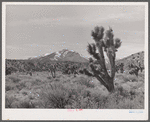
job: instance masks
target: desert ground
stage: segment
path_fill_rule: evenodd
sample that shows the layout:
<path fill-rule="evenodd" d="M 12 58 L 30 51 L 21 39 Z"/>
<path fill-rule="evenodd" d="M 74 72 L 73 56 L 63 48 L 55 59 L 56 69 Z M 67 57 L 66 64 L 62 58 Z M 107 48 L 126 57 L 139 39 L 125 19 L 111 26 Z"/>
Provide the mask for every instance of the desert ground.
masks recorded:
<path fill-rule="evenodd" d="M 77 74 L 76 77 L 72 74 L 64 74 L 60 71 L 56 71 L 56 76 L 54 79 L 49 71 L 43 71 L 41 72 L 33 72 L 31 76 L 23 72 L 18 72 L 10 74 L 5 77 L 6 78 L 5 85 L 6 85 L 5 92 L 6 93 L 5 100 L 5 107 L 8 108 L 45 108 L 50 109 L 48 108 L 67 109 L 123 109 L 144 109 L 144 71 L 139 73 L 138 78 L 137 76 L 125 73 L 116 73 L 114 81 L 115 89 L 114 93 L 109 93 L 107 90 L 96 78 L 87 76 L 83 74 Z"/>

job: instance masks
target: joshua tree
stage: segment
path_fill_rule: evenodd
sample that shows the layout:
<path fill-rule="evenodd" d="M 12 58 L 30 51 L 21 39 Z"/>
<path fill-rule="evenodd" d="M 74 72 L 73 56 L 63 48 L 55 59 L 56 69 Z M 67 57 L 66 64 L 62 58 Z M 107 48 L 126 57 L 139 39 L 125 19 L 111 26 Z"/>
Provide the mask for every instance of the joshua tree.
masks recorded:
<path fill-rule="evenodd" d="M 123 73 L 124 71 L 124 63 L 121 63 L 120 66 L 120 73 Z"/>
<path fill-rule="evenodd" d="M 49 69 L 53 78 L 57 77 L 56 76 L 56 66 L 57 68 L 56 64 L 53 64 L 49 67 L 51 68 Z"/>
<path fill-rule="evenodd" d="M 90 56 L 89 61 L 91 64 L 93 61 L 93 60 Z"/>
<path fill-rule="evenodd" d="M 129 66 L 129 74 L 133 75 L 134 74 L 138 77 L 139 70 L 141 70 L 141 65 L 139 61 L 138 63 L 140 64 L 132 64 L 134 63 L 129 64 L 128 68 Z"/>
<path fill-rule="evenodd" d="M 56 76 L 56 68 L 57 68 L 56 64 L 52 64 L 48 63 L 43 66 L 43 70 L 45 70 L 51 72 L 52 77 L 55 78 Z"/>
<path fill-rule="evenodd" d="M 116 72 L 115 65 L 115 61 L 116 53 L 117 49 L 121 46 L 121 42 L 119 38 L 114 39 L 113 31 L 109 26 L 109 29 L 104 32 L 104 29 L 101 25 L 100 27 L 96 26 L 92 32 L 92 34 L 91 34 L 95 42 L 96 43 L 88 44 L 87 48 L 88 48 L 87 50 L 89 53 L 91 55 L 96 59 L 99 64 L 101 68 L 101 70 L 98 69 L 98 70 L 94 67 L 93 63 L 90 63 L 90 66 L 92 70 L 92 73 L 91 73 L 88 71 L 91 75 L 95 77 L 106 87 L 109 92 L 113 92 L 114 90 L 114 84 L 115 70 Z M 109 60 L 110 64 L 110 76 L 108 73 L 106 68 L 105 61 L 104 52 L 106 52 L 106 54 Z"/>
<path fill-rule="evenodd" d="M 116 70 L 117 74 L 119 70 L 119 66 L 117 65 L 115 65 Z"/>
<path fill-rule="evenodd" d="M 132 74 L 130 75 L 135 74 L 138 78 L 138 73 L 140 69 L 138 66 L 133 67 L 135 68 L 130 69 L 129 74 Z"/>

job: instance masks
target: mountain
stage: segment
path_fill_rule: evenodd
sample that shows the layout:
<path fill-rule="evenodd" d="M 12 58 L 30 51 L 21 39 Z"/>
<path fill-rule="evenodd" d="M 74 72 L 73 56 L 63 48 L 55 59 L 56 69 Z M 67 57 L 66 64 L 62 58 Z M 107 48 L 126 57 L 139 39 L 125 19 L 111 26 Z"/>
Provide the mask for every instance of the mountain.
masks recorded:
<path fill-rule="evenodd" d="M 134 60 L 142 62 L 144 61 L 144 51 L 140 51 L 142 52 L 135 53 L 128 56 L 124 58 L 117 60 L 115 61 L 118 62 L 127 62 L 133 60 Z"/>
<path fill-rule="evenodd" d="M 82 55 L 77 52 L 71 50 L 65 49 L 63 49 L 63 50 L 49 54 L 49 53 L 42 55 L 37 57 L 29 58 L 29 60 L 34 60 L 42 62 L 55 61 L 65 61 L 78 62 L 85 63 L 83 62 L 88 62 L 88 59 L 83 57 Z M 116 64 L 124 63 L 124 65 L 127 65 L 132 62 L 135 64 L 136 63 L 139 61 L 141 62 L 141 65 L 144 65 L 144 51 L 143 51 L 136 53 L 128 56 L 124 58 L 117 60 L 116 59 Z M 106 64 L 109 64 L 109 61 L 107 61 Z"/>
<path fill-rule="evenodd" d="M 29 58 L 29 60 L 37 60 L 41 62 L 54 61 L 64 61 L 79 62 L 88 62 L 88 59 L 84 58 L 82 55 L 77 52 L 71 50 L 65 49 L 63 49 L 63 50 L 49 54 L 48 53 L 41 56 L 40 56 L 33 58 Z"/>
<path fill-rule="evenodd" d="M 128 65 L 132 63 L 138 65 L 140 61 L 141 66 L 144 66 L 144 51 L 140 51 L 142 52 L 135 53 L 126 57 L 122 59 L 116 60 L 116 65 L 119 64 L 123 63 L 125 67 L 125 69 L 126 69 Z"/>

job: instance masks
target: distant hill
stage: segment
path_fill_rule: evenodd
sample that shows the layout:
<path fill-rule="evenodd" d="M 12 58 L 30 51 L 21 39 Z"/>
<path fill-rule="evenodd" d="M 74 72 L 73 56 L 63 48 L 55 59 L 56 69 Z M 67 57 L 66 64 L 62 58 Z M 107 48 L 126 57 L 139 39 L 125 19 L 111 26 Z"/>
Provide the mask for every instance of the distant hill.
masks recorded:
<path fill-rule="evenodd" d="M 124 63 L 125 69 L 127 69 L 127 66 L 132 63 L 138 65 L 139 61 L 143 67 L 144 65 L 144 51 L 142 51 L 137 53 L 136 53 L 126 57 L 122 59 L 120 59 L 116 61 L 116 65 L 122 63 Z"/>
<path fill-rule="evenodd" d="M 56 61 L 56 62 L 59 61 L 65 61 L 78 62 L 82 62 L 80 63 L 84 62 L 82 63 L 87 62 L 88 62 L 88 59 L 84 58 L 82 55 L 77 52 L 71 50 L 71 51 L 67 49 L 63 49 L 63 50 L 56 52 L 55 52 L 51 54 L 45 54 L 45 55 L 33 58 L 29 58 L 29 60 L 35 60 L 39 62 L 40 60 L 40 62 L 44 62 L 53 61 L 51 62 Z"/>
<path fill-rule="evenodd" d="M 58 63 L 62 65 L 69 64 L 77 64 L 81 66 L 82 65 L 87 67 L 88 68 L 89 61 L 81 55 L 78 53 L 74 51 L 66 50 L 68 49 L 63 49 L 63 50 L 56 52 L 55 52 L 51 54 L 46 54 L 42 56 L 31 58 L 24 60 L 6 59 L 6 67 L 11 67 L 16 68 L 20 71 L 24 71 L 24 69 L 27 70 L 31 68 L 32 64 L 34 64 L 37 68 L 37 70 L 42 70 L 42 66 L 49 63 L 53 64 L 54 63 Z M 120 65 L 122 62 L 124 65 L 124 70 L 129 70 L 129 64 L 134 64 L 138 66 L 140 61 L 141 66 L 144 67 L 144 51 L 143 51 L 131 55 L 119 60 L 116 60 L 116 65 Z M 107 61 L 106 64 L 107 69 L 110 69 L 110 65 L 108 60 L 105 61 Z"/>

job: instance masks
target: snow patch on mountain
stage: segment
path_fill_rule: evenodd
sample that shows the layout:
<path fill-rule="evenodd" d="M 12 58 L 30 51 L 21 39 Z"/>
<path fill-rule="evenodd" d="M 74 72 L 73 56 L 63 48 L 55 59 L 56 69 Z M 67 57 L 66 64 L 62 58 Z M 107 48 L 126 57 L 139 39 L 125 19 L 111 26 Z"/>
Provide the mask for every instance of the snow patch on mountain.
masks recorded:
<path fill-rule="evenodd" d="M 63 58 L 66 56 L 69 51 L 67 49 L 63 54 Z"/>
<path fill-rule="evenodd" d="M 61 55 L 61 53 L 57 52 L 55 52 L 54 60 L 58 60 L 58 59 Z"/>
<path fill-rule="evenodd" d="M 75 61 L 79 62 L 77 61 L 82 62 L 82 61 L 85 62 L 89 60 L 81 54 L 73 50 L 63 49 L 63 50 L 52 53 L 46 53 L 42 55 L 40 55 L 36 57 L 33 57 L 36 59 L 48 61 L 48 60 L 55 61 Z"/>
<path fill-rule="evenodd" d="M 44 56 L 46 56 L 50 54 L 51 53 L 48 53 L 44 54 Z"/>

